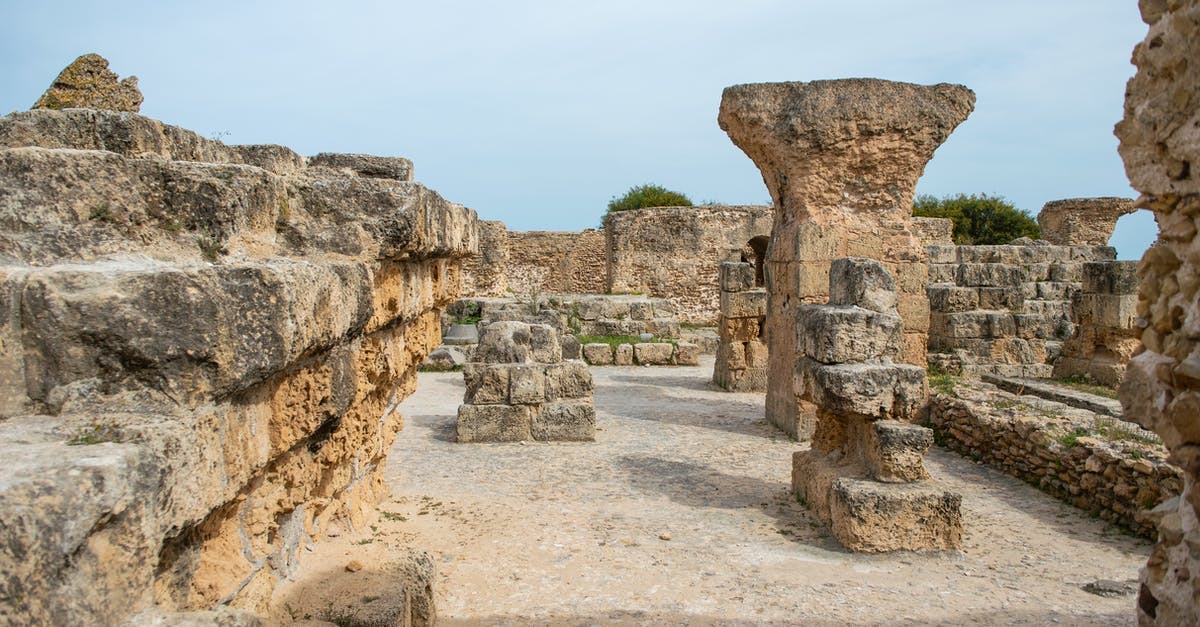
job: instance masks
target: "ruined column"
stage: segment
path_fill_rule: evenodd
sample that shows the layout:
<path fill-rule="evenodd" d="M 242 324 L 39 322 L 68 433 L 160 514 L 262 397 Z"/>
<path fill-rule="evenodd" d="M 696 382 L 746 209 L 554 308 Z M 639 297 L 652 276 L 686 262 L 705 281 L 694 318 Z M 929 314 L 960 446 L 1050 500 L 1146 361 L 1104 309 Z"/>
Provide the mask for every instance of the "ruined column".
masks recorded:
<path fill-rule="evenodd" d="M 768 353 L 763 330 L 765 320 L 767 295 L 765 289 L 755 287 L 755 268 L 751 263 L 723 262 L 719 268 L 720 298 L 720 316 L 718 322 L 718 346 L 714 369 L 713 382 L 724 390 L 736 392 L 766 391 Z"/>
<path fill-rule="evenodd" d="M 1037 217 L 1042 239 L 1056 245 L 1067 246 L 1107 246 L 1119 218 L 1136 210 L 1133 201 L 1127 198 L 1115 197 L 1100 197 L 1096 198 L 1078 198 L 1057 200 L 1046 203 Z"/>
<path fill-rule="evenodd" d="M 922 457 L 934 440 L 931 429 L 909 423 L 919 411 L 926 393 L 923 367 L 894 363 L 902 348 L 902 323 L 896 307 L 898 301 L 894 279 L 877 260 L 843 258 L 832 261 L 829 279 L 829 305 L 801 305 L 793 332 L 800 352 L 795 393 L 816 408 L 818 419 L 810 450 L 798 451 L 793 457 L 792 491 L 828 524 L 834 536 L 849 550 L 871 552 L 957 548 L 961 543 L 961 495 L 931 484 Z"/>
<path fill-rule="evenodd" d="M 771 241 L 767 253 L 768 314 L 766 324 L 770 358 L 767 404 L 767 419 L 798 439 L 808 439 L 815 426 L 814 407 L 799 402 L 792 389 L 797 353 L 792 325 L 801 304 L 826 302 L 830 261 L 847 256 L 879 259 L 896 278 L 899 290 L 899 312 L 904 322 L 903 362 L 924 365 L 929 316 L 928 300 L 924 292 L 928 275 L 927 254 L 910 221 L 916 182 L 934 151 L 973 110 L 974 93 L 960 85 L 923 86 L 872 79 L 845 80 L 737 85 L 725 89 L 718 120 L 722 129 L 758 165 L 776 208 Z"/>
<path fill-rule="evenodd" d="M 1137 607 L 1140 624 L 1200 624 L 1200 559 L 1194 547 L 1200 545 L 1200 493 L 1195 486 L 1200 467 L 1200 234 L 1200 177 L 1191 164 L 1200 162 L 1200 60 L 1200 0 L 1142 0 L 1139 4 L 1143 20 L 1151 26 L 1145 41 L 1135 47 L 1132 58 L 1139 71 L 1127 84 L 1124 119 L 1115 128 L 1130 184 L 1142 194 L 1137 204 L 1153 211 L 1160 229 L 1159 242 L 1144 253 L 1138 272 L 1137 324 L 1145 350 L 1130 361 L 1120 393 L 1125 416 L 1158 433 L 1170 451 L 1170 459 L 1185 472 L 1182 495 L 1157 507 L 1159 537 L 1142 575 Z"/>

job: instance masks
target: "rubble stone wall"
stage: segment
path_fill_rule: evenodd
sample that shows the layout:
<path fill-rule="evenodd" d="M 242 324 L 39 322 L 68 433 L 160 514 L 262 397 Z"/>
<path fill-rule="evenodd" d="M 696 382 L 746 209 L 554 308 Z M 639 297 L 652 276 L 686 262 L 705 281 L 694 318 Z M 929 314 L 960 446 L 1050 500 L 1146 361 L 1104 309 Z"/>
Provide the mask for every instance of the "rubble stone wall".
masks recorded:
<path fill-rule="evenodd" d="M 930 406 L 930 421 L 947 447 L 1032 484 L 1048 494 L 1147 537 L 1154 538 L 1154 523 L 1143 514 L 1181 492 L 1183 472 L 1166 461 L 1167 451 L 1151 434 L 1119 420 L 1029 396 L 1016 396 L 979 383 L 959 383 L 953 393 L 934 394 Z"/>
<path fill-rule="evenodd" d="M 1054 361 L 1060 356 L 1063 343 L 1074 331 L 1072 304 L 1082 285 L 1084 264 L 1090 261 L 1115 259 L 1115 250 L 1105 246 L 1056 246 L 1035 244 L 984 246 L 930 245 L 928 249 L 930 264 L 928 293 L 930 310 L 929 351 L 934 362 L 945 361 L 947 355 L 954 364 L 952 369 L 973 379 L 985 373 L 1022 377 L 1047 377 L 1052 374 Z"/>
<path fill-rule="evenodd" d="M 711 324 L 718 320 L 719 310 L 718 268 L 723 261 L 756 261 L 756 256 L 764 254 L 771 231 L 774 210 L 761 206 L 696 206 L 647 208 L 610 214 L 605 222 L 608 262 L 608 293 L 641 293 L 672 300 L 681 322 Z M 752 240 L 761 248 L 756 255 L 751 244 Z"/>
<path fill-rule="evenodd" d="M 48 624 L 114 624 L 143 609 L 195 610 L 224 605 L 262 612 L 278 579 L 293 572 L 305 545 L 362 523 L 384 493 L 383 464 L 403 419 L 394 409 L 416 387 L 415 369 L 440 339 L 439 310 L 458 295 L 461 259 L 475 251 L 478 227 L 474 213 L 411 181 L 411 163 L 403 159 L 326 154 L 306 159 L 281 146 L 228 146 L 136 114 L 67 108 L 16 113 L 0 119 L 0 449 L 9 469 L 0 490 L 0 622 Z M 425 596 L 432 571 L 413 593 Z M 429 613 L 406 618 L 418 624 L 433 620 Z"/>
<path fill-rule="evenodd" d="M 509 232 L 509 262 L 507 271 L 508 291 L 518 295 L 537 293 L 557 293 L 574 294 L 607 293 L 607 281 L 605 237 L 603 232 L 591 229 L 580 232 Z"/>
<path fill-rule="evenodd" d="M 1127 84 L 1124 117 L 1115 130 L 1130 184 L 1142 194 L 1137 204 L 1154 212 L 1160 230 L 1158 243 L 1145 252 L 1138 270 L 1137 322 L 1144 351 L 1130 360 L 1120 392 L 1126 416 L 1159 434 L 1185 475 L 1182 497 L 1160 508 L 1159 537 L 1141 577 L 1137 612 L 1140 624 L 1200 624 L 1200 557 L 1193 547 L 1200 546 L 1200 495 L 1196 483 L 1200 469 L 1200 253 L 1200 100 L 1200 62 L 1200 0 L 1144 0 L 1138 3 L 1143 20 L 1150 26 L 1145 40 L 1134 48 L 1133 60 L 1138 72 Z"/>

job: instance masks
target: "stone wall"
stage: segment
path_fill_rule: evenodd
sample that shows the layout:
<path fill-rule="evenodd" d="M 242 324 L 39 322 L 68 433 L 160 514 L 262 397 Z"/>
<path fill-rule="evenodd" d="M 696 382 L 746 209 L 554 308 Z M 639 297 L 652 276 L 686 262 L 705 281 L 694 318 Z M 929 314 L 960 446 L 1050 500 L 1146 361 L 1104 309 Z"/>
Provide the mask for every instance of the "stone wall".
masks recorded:
<path fill-rule="evenodd" d="M 462 265 L 462 294 L 479 297 L 505 297 L 508 293 L 508 278 L 510 254 L 509 234 L 503 222 L 497 221 L 479 221 L 479 236 L 478 253 L 465 260 Z"/>
<path fill-rule="evenodd" d="M 0 120 L 0 452 L 8 465 L 0 499 L 0 622 L 47 624 L 114 624 L 153 605 L 165 611 L 205 609 L 225 605 L 261 612 L 277 580 L 292 573 L 305 544 L 362 524 L 384 493 L 383 464 L 403 420 L 394 408 L 416 386 L 415 368 L 438 342 L 440 309 L 458 295 L 460 259 L 475 251 L 477 231 L 475 214 L 412 181 L 409 161 L 356 155 L 323 155 L 308 160 L 281 146 L 228 146 L 135 114 L 74 109 L 18 112 Z M 432 572 L 412 592 L 426 596 Z M 422 624 L 433 617 L 410 615 L 407 620 Z"/>
<path fill-rule="evenodd" d="M 518 295 L 537 293 L 554 293 L 575 294 L 606 293 L 607 287 L 605 235 L 600 231 L 589 229 L 582 232 L 509 232 L 508 291 Z"/>
<path fill-rule="evenodd" d="M 770 207 L 752 206 L 697 206 L 648 208 L 611 214 L 606 218 L 605 231 L 607 239 L 608 293 L 643 293 L 672 300 L 679 318 L 682 322 L 712 324 L 718 318 L 718 267 L 724 261 L 750 261 L 761 267 L 760 257 L 764 254 L 771 230 L 773 212 Z"/>
<path fill-rule="evenodd" d="M 1124 119 L 1115 128 L 1130 184 L 1142 194 L 1137 204 L 1153 211 L 1160 230 L 1158 244 L 1146 250 L 1138 270 L 1137 324 L 1145 351 L 1131 359 L 1120 393 L 1127 417 L 1158 433 L 1185 475 L 1182 497 L 1160 508 L 1159 538 L 1142 573 L 1138 605 L 1139 623 L 1172 625 L 1200 623 L 1200 558 L 1193 547 L 1200 546 L 1200 492 L 1195 484 L 1200 470 L 1200 263 L 1200 135 L 1195 130 L 1200 127 L 1200 62 L 1200 0 L 1142 0 L 1139 4 L 1143 20 L 1150 25 L 1146 40 L 1135 47 L 1132 58 L 1139 71 L 1127 84 Z"/>
<path fill-rule="evenodd" d="M 976 378 L 985 373 L 1024 377 L 1047 377 L 1051 375 L 1054 361 L 1059 357 L 1063 343 L 1074 331 L 1071 302 L 1080 289 L 1084 264 L 1090 261 L 1115 258 L 1115 251 L 1110 247 L 1029 245 L 970 246 L 934 245 L 928 247 L 930 263 L 928 293 L 930 308 L 930 359 L 966 376 Z"/>
<path fill-rule="evenodd" d="M 763 335 L 766 313 L 767 294 L 765 289 L 754 287 L 755 269 L 750 263 L 726 262 L 720 265 L 720 317 L 718 323 L 718 345 L 714 367 L 713 382 L 724 390 L 736 392 L 765 391 L 767 386 L 768 346 Z"/>
<path fill-rule="evenodd" d="M 1137 282 L 1136 275 L 1137 261 L 1103 261 L 1084 263 L 1081 289 L 1072 300 L 1071 314 L 1074 327 L 1074 334 L 1062 344 L 1062 356 L 1054 365 L 1054 377 L 1081 376 L 1104 385 L 1116 387 L 1123 381 L 1126 365 L 1140 346 L 1136 324 Z"/>
<path fill-rule="evenodd" d="M 1056 245 L 1065 246 L 1107 246 L 1120 216 L 1136 211 L 1132 199 L 1116 197 L 1100 197 L 1098 198 L 1080 198 L 1057 200 L 1046 203 L 1037 217 L 1042 239 Z"/>
<path fill-rule="evenodd" d="M 861 257 L 881 260 L 896 279 L 899 295 L 898 311 L 904 322 L 903 362 L 924 366 L 929 318 L 927 253 L 917 232 L 911 227 L 911 212 L 916 182 L 934 151 L 973 110 L 975 94 L 960 85 L 922 86 L 869 79 L 846 80 L 740 85 L 725 89 L 718 119 L 721 127 L 758 167 L 774 201 L 775 215 L 767 257 L 766 282 L 769 295 L 766 333 L 771 350 L 766 415 L 771 422 L 795 437 L 807 438 L 815 426 L 815 414 L 793 392 L 798 351 L 793 330 L 798 308 L 807 303 L 824 303 L 827 299 L 830 262 L 837 257 Z"/>

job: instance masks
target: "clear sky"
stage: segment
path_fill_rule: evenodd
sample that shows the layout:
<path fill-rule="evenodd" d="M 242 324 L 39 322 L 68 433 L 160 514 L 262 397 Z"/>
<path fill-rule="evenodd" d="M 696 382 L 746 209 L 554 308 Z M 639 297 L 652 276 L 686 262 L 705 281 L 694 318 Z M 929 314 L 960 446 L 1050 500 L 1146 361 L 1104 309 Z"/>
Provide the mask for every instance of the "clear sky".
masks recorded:
<path fill-rule="evenodd" d="M 598 3 L 561 0 L 378 2 L 108 0 L 103 2 L 0 0 L 0 113 L 29 108 L 63 67 L 83 52 L 101 53 L 120 76 L 136 75 L 145 98 L 141 113 L 232 143 L 279 143 L 307 155 L 330 150 L 412 158 L 418 181 L 514 230 L 575 230 L 597 226 L 608 200 L 637 184 L 654 182 L 685 193 L 695 201 L 766 205 L 770 197 L 757 170 L 716 125 L 722 88 L 736 83 L 866 77 L 925 83 L 960 82 L 977 92 L 976 110 L 935 155 L 917 191 L 939 195 L 962 192 L 1000 194 L 1034 215 L 1048 200 L 1087 196 L 1135 196 L 1125 177 L 1111 128 L 1121 118 L 1125 82 L 1132 76 L 1131 50 L 1147 33 L 1134 0 L 861 0 L 837 3 L 802 0 L 606 0 Z M 1157 233 L 1152 217 L 1144 210 L 1122 220 L 1113 242 L 1121 258 L 1138 258 Z"/>

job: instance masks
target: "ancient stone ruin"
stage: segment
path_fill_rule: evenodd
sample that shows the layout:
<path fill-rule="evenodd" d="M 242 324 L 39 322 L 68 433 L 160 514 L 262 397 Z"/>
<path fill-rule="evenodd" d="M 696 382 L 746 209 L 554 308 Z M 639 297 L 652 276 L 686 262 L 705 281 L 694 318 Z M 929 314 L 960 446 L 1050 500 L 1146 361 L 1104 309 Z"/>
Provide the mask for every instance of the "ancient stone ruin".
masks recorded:
<path fill-rule="evenodd" d="M 1037 217 L 1042 239 L 1055 245 L 1066 246 L 1107 246 L 1119 218 L 1136 210 L 1131 199 L 1115 197 L 1101 197 L 1099 198 L 1080 198 L 1057 200 L 1046 203 Z"/>
<path fill-rule="evenodd" d="M 810 450 L 794 453 L 792 488 L 829 526 L 834 536 L 848 549 L 868 552 L 958 548 L 962 541 L 961 496 L 931 484 L 922 458 L 934 439 L 931 429 L 909 423 L 918 416 L 925 398 L 925 371 L 921 367 L 894 363 L 902 348 L 902 323 L 896 307 L 898 301 L 894 279 L 878 261 L 845 258 L 832 261 L 829 282 L 829 305 L 801 305 L 793 332 L 802 356 L 797 366 L 796 389 L 802 399 L 816 407 L 817 423 Z"/>
<path fill-rule="evenodd" d="M 32 109 L 51 109 L 82 108 L 117 111 L 138 112 L 144 99 L 138 87 L 137 78 L 132 76 L 122 80 L 108 68 L 108 61 L 98 54 L 86 54 L 79 57 L 61 72 L 47 91 L 33 105 Z"/>
<path fill-rule="evenodd" d="M 959 85 L 922 86 L 869 79 L 740 85 L 725 89 L 718 120 L 722 129 L 757 165 L 776 205 L 774 224 L 767 254 L 766 283 L 769 296 L 766 330 L 770 350 L 767 398 L 767 419 L 794 437 L 806 439 L 816 427 L 815 408 L 796 397 L 793 379 L 799 351 L 793 326 L 800 306 L 826 301 L 831 260 L 847 256 L 879 259 L 896 278 L 904 337 L 901 358 L 905 363 L 924 365 L 930 307 L 925 292 L 928 277 L 927 254 L 919 236 L 910 225 L 915 184 L 934 151 L 974 108 L 974 93 Z"/>
<path fill-rule="evenodd" d="M 720 317 L 718 321 L 718 346 L 714 365 L 713 382 L 723 389 L 735 392 L 765 391 L 767 387 L 768 349 L 764 335 L 766 314 L 767 296 L 765 288 L 755 286 L 756 268 L 751 263 L 725 262 L 720 265 Z"/>
<path fill-rule="evenodd" d="M 261 613 L 277 582 L 295 572 L 306 548 L 334 533 L 359 528 L 384 493 L 383 464 L 403 421 L 394 408 L 416 388 L 416 368 L 440 338 L 440 309 L 457 297 L 460 262 L 476 249 L 476 214 L 411 180 L 411 162 L 396 158 L 326 155 L 309 160 L 281 146 L 229 146 L 129 112 L 48 108 L 13 114 L 0 119 L 0 447 L 7 469 L 0 494 L 0 622 L 19 624 L 85 624 L 150 623 L 174 612 L 204 611 L 171 621 L 247 620 L 236 608 Z M 417 625 L 431 622 L 432 561 L 413 555 L 421 566 L 404 619 Z M 73 104 L 109 105 L 108 101 L 69 101 Z"/>
<path fill-rule="evenodd" d="M 1196 99 L 1200 84 L 1200 19 L 1200 0 L 1160 0 L 1139 2 L 1142 18 L 1150 27 L 1145 40 L 1134 48 L 1133 60 L 1139 71 L 1126 86 L 1125 117 L 1115 128 L 1130 184 L 1142 194 L 1137 204 L 1153 211 L 1160 230 L 1158 243 L 1147 250 L 1138 269 L 1137 325 L 1144 350 L 1130 361 L 1120 393 L 1126 415 L 1159 434 L 1186 477 L 1181 496 L 1157 508 L 1159 539 L 1142 574 L 1137 606 L 1140 624 L 1195 624 L 1200 617 L 1200 560 L 1194 548 L 1200 544 L 1200 495 L 1196 484 L 1200 470 L 1200 301 L 1200 174 L 1192 167 L 1200 162 L 1200 107 Z"/>
<path fill-rule="evenodd" d="M 1109 386 L 1118 386 L 1124 378 L 1126 365 L 1140 347 L 1136 310 L 1137 304 L 1137 261 L 1112 261 L 1083 263 L 1081 289 L 1074 295 L 1071 310 L 1074 333 L 1062 345 L 1061 356 L 1054 365 L 1053 374 L 1056 378 L 1078 376 Z"/>
<path fill-rule="evenodd" d="M 557 330 L 551 326 L 513 321 L 498 321 L 484 327 L 472 361 L 464 369 L 466 392 L 457 417 L 457 441 L 462 442 L 589 441 L 595 440 L 595 411 L 592 396 L 592 379 L 586 364 L 576 360 L 563 360 L 560 340 Z"/>

